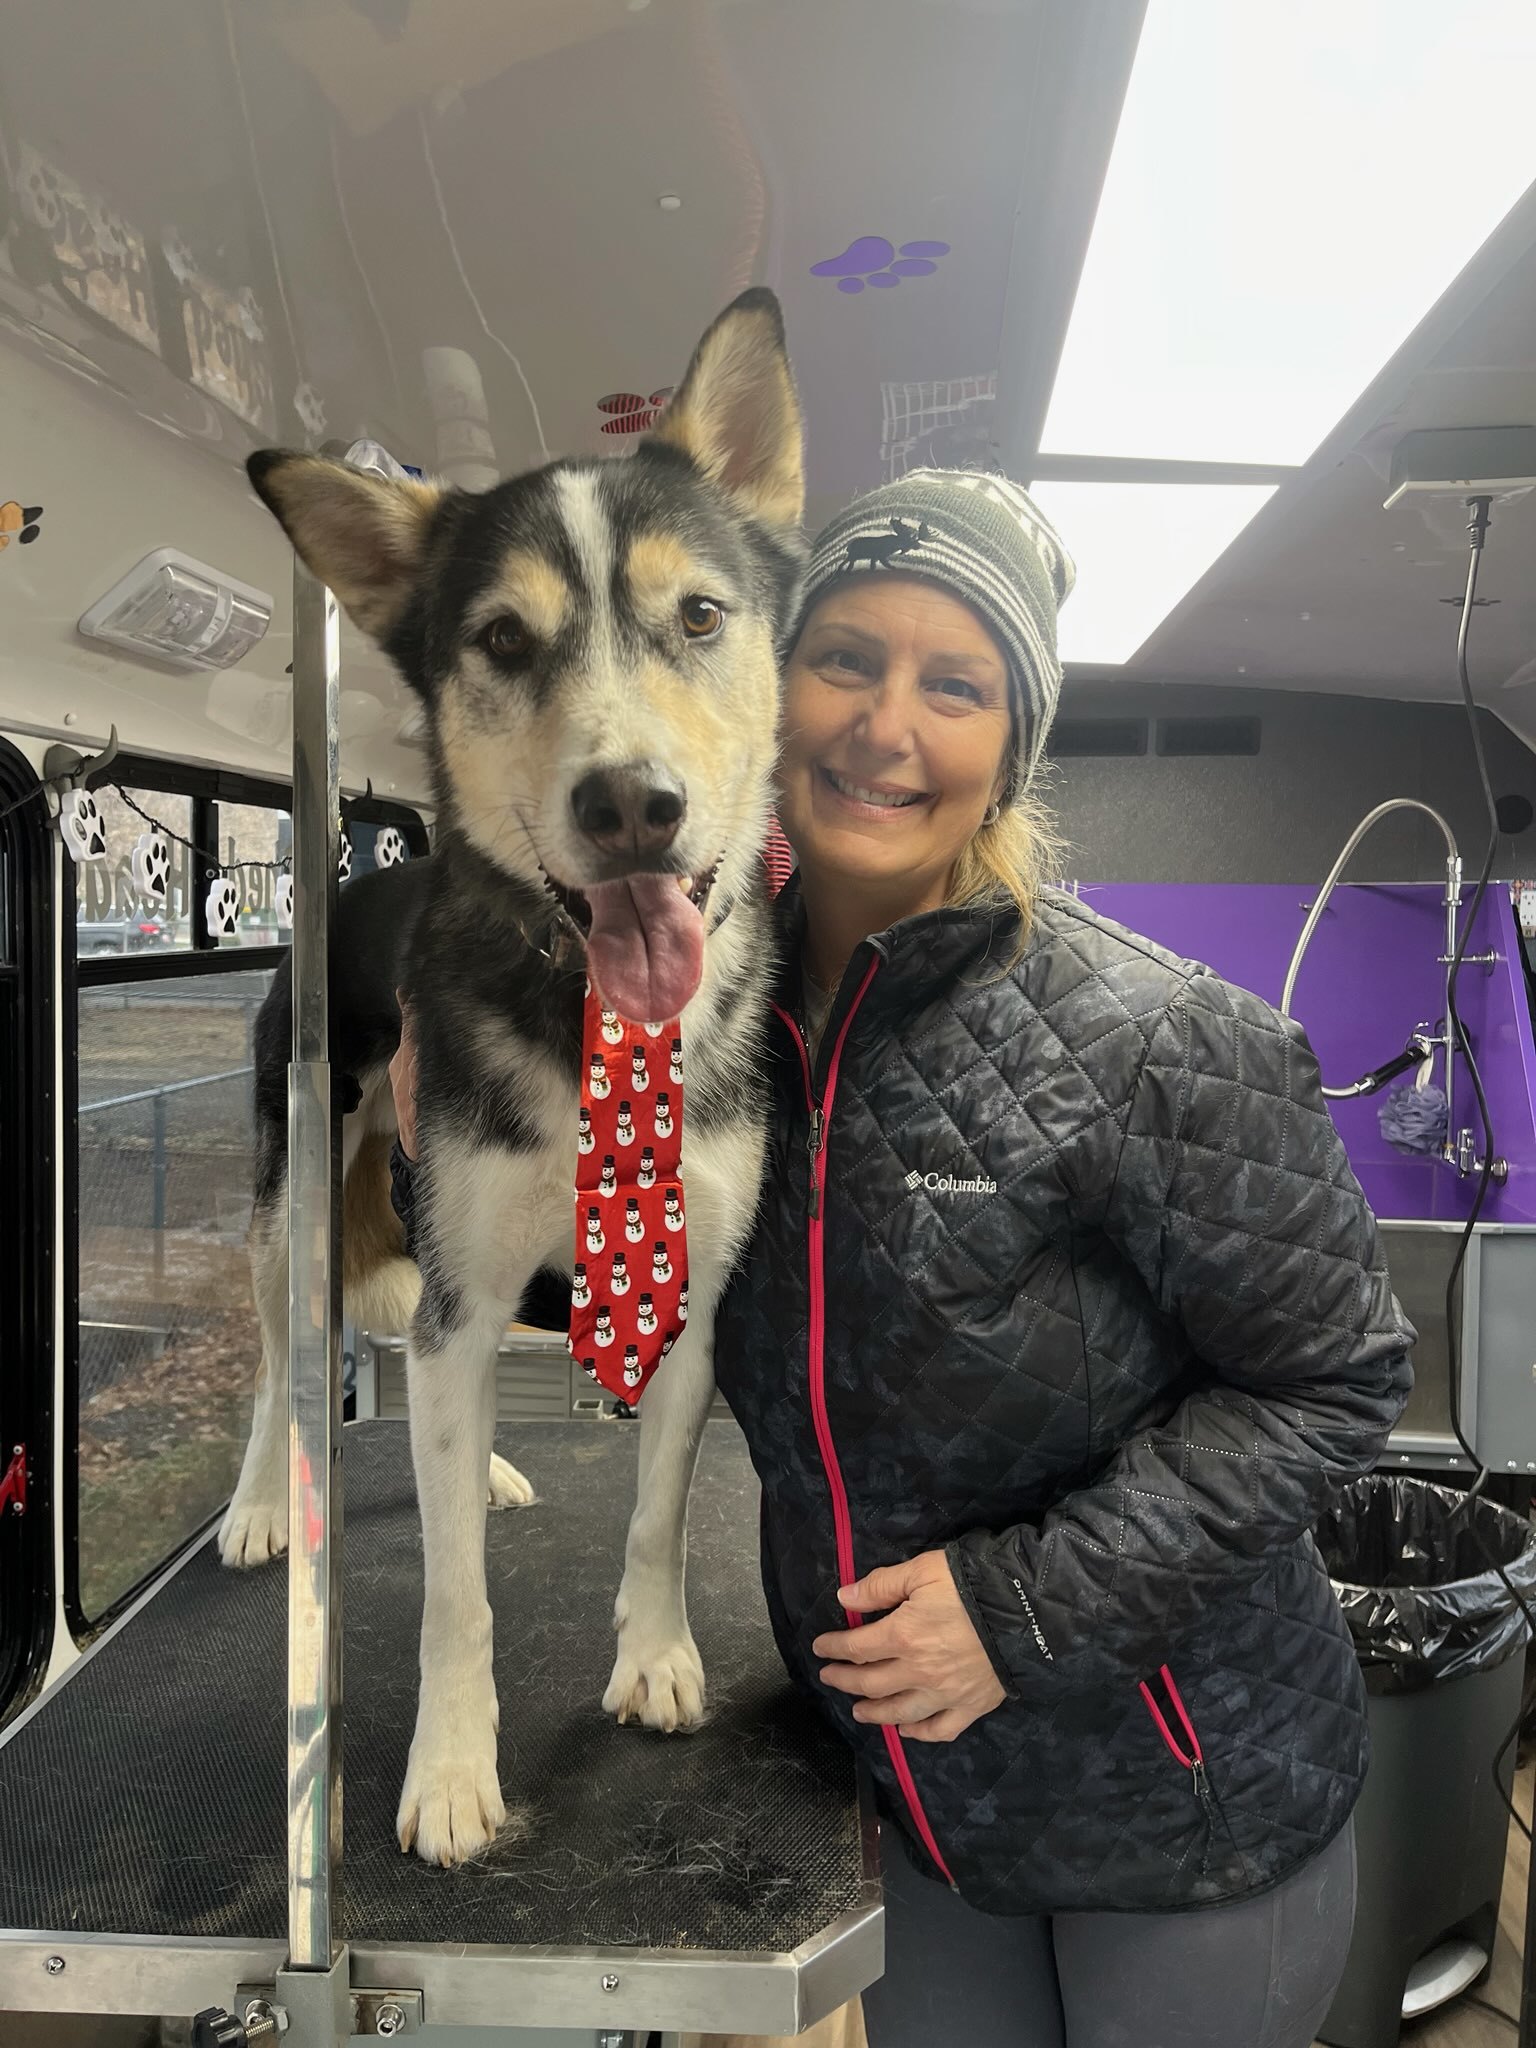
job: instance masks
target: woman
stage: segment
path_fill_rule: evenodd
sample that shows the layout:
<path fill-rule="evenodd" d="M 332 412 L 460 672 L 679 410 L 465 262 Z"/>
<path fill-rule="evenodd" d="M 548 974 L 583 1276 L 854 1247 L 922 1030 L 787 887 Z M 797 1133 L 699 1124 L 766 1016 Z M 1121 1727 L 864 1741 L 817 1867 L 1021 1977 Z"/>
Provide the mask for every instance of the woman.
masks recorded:
<path fill-rule="evenodd" d="M 783 896 L 771 1166 L 753 1243 L 716 1326 L 717 1377 L 747 1436 L 764 1488 L 764 1579 L 782 1656 L 869 1764 L 881 1798 L 887 1974 L 864 1998 L 872 2046 L 1303 2048 L 1324 2016 L 1345 1961 L 1353 1908 L 1352 1810 L 1365 1764 L 1365 1702 L 1355 1657 L 1308 1530 L 1333 1485 L 1371 1467 L 1408 1394 L 1411 1333 L 1390 1293 L 1375 1226 L 1328 1116 L 1305 1039 L 1266 1004 L 1038 886 L 1054 855 L 1035 789 L 1059 685 L 1055 625 L 1071 564 L 1026 494 L 999 478 L 926 472 L 877 491 L 845 511 L 816 541 L 786 672 L 778 812 L 800 872 Z"/>
<path fill-rule="evenodd" d="M 1347 1953 L 1355 1893 L 1351 1813 L 1366 1762 L 1364 1697 L 1354 1654 L 1308 1530 L 1333 1485 L 1371 1467 L 1407 1397 L 1409 1329 L 1390 1293 L 1374 1224 L 1328 1116 L 1303 1035 L 1265 1003 L 1040 887 L 1054 853 L 1035 783 L 1059 689 L 1055 619 L 1072 567 L 1026 493 L 996 477 L 925 471 L 859 500 L 816 543 L 785 676 L 779 811 L 799 872 L 781 896 L 771 1162 L 756 1232 L 717 1324 L 716 1370 L 762 1478 L 764 1587 L 784 1662 L 869 1765 L 879 1796 L 887 1916 L 886 1975 L 864 1998 L 871 2048 L 1175 2048 L 1305 2048 L 1327 2010 Z"/>

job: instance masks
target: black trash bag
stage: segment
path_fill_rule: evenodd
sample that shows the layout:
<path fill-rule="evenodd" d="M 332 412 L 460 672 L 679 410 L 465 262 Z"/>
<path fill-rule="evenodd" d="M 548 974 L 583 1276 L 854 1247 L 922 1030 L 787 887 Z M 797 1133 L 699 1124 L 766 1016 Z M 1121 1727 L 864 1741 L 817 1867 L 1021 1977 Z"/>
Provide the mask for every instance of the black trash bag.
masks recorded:
<path fill-rule="evenodd" d="M 1403 1694 L 1493 1668 L 1523 1646 L 1529 1632 L 1525 1616 L 1489 1561 L 1496 1557 L 1523 1599 L 1536 1605 L 1536 1530 L 1520 1516 L 1492 1502 L 1413 1478 L 1376 1474 L 1351 1482 L 1317 1524 L 1316 1539 L 1349 1626 L 1370 1694 Z"/>

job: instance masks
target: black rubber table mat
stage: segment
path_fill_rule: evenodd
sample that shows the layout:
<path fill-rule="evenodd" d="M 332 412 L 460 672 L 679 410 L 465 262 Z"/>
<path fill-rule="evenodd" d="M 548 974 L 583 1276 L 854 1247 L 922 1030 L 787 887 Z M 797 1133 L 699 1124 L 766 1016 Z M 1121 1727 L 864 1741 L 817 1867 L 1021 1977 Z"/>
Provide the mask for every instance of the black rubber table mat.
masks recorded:
<path fill-rule="evenodd" d="M 504 1431 L 498 1445 L 535 1483 L 540 1505 L 489 1517 L 488 1566 L 501 1711 L 500 1766 L 504 1794 L 531 1822 L 522 1839 L 500 1838 L 484 1861 L 449 1873 L 399 1852 L 393 1826 L 415 1711 L 422 1565 L 406 1425 L 374 1422 L 346 1431 L 345 1860 L 339 1933 L 350 1940 L 623 1946 L 787 1952 L 859 1902 L 859 1834 L 851 1756 L 786 1682 L 764 1618 L 757 1568 L 757 1485 L 736 1430 L 709 1425 L 690 1512 L 689 1613 L 710 1683 L 710 1721 L 688 1738 L 617 1727 L 599 1709 L 613 1654 L 611 1616 L 636 1474 L 637 1426 L 580 1420 Z M 285 1939 L 285 1570 L 280 1564 L 243 1574 L 222 1570 L 210 1542 L 0 1749 L 0 1926 L 129 1934 Z"/>

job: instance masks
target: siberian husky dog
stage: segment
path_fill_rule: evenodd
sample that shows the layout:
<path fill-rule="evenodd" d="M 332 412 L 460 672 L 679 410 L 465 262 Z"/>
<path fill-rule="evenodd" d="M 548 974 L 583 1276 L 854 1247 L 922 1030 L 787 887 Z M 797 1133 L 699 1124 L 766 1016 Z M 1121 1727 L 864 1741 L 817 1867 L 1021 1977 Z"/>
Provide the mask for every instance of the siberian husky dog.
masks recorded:
<path fill-rule="evenodd" d="M 448 1865 L 482 1851 L 504 1820 L 484 1553 L 485 1510 L 533 1498 L 522 1475 L 492 1454 L 496 1344 L 537 1268 L 571 1269 L 583 978 L 635 1022 L 681 1017 L 689 1067 L 682 1155 L 689 1219 L 691 1319 L 643 1400 L 638 1492 L 616 1606 L 617 1657 L 603 1706 L 619 1718 L 673 1731 L 701 1718 L 705 1682 L 683 1603 L 686 1500 L 712 1390 L 711 1324 L 725 1276 L 749 1229 L 762 1174 L 765 1100 L 758 1071 L 771 948 L 764 866 L 778 691 L 775 651 L 803 554 L 802 426 L 776 298 L 760 288 L 742 295 L 708 329 L 667 411 L 628 459 L 562 459 L 480 494 L 378 479 L 316 455 L 268 450 L 250 459 L 250 478 L 308 566 L 394 663 L 423 706 L 436 799 L 437 839 L 431 858 L 348 883 L 337 914 L 333 1059 L 353 1105 L 344 1120 L 343 1279 L 355 1319 L 409 1330 L 407 1394 L 425 1554 L 419 1704 L 397 1824 L 401 1846 Z M 291 990 L 281 971 L 256 1030 L 257 1186 L 250 1246 L 263 1345 L 252 1436 L 219 1540 L 227 1564 L 257 1564 L 286 1545 L 287 1308 L 285 1086 Z M 419 1051 L 413 1265 L 388 1200 L 388 1155 L 395 1123 L 387 1069 L 399 1038 L 398 987 L 413 1003 Z"/>

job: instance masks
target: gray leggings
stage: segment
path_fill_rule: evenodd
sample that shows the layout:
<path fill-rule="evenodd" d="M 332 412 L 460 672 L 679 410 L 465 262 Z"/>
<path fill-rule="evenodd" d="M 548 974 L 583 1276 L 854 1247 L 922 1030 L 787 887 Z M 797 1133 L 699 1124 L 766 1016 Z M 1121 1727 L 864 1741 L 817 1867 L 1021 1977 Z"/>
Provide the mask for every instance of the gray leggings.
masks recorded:
<path fill-rule="evenodd" d="M 1308 2048 L 1328 2010 L 1344 1969 L 1353 1925 L 1356 1877 L 1353 1825 L 1276 1890 L 1228 1905 L 1167 1915 L 1093 1913 L 1007 1919 L 982 1913 L 916 1871 L 890 1825 L 882 1828 L 886 1923 L 886 1975 L 863 1996 L 870 2048 L 1081 2048 Z"/>

